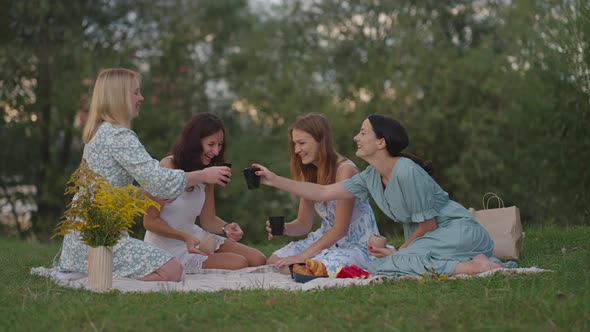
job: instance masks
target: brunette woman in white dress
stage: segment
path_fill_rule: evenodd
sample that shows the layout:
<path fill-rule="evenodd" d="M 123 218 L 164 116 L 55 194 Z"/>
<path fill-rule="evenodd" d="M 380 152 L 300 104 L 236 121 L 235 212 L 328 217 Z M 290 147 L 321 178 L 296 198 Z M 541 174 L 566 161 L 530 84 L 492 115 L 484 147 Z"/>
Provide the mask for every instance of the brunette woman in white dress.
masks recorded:
<path fill-rule="evenodd" d="M 153 207 L 149 208 L 144 218 L 144 226 L 147 231 L 143 240 L 167 251 L 178 259 L 183 266 L 185 273 L 197 273 L 202 269 L 237 269 L 266 264 L 266 257 L 260 251 L 237 242 L 243 237 L 243 231 L 237 223 L 228 223 L 217 216 L 214 195 L 214 185 L 200 184 L 187 189 L 175 200 L 162 206 L 160 211 Z M 213 165 L 218 165 L 224 161 L 225 143 L 225 129 L 221 120 L 211 113 L 201 113 L 196 115 L 185 125 L 179 142 L 173 147 L 172 154 L 161 161 L 160 165 L 167 168 L 188 171 L 201 170 Z M 200 249 L 200 242 L 209 235 L 216 239 L 213 253 L 207 254 Z M 194 223 L 198 216 L 201 227 Z M 231 176 L 231 168 L 223 165 L 229 173 Z"/>

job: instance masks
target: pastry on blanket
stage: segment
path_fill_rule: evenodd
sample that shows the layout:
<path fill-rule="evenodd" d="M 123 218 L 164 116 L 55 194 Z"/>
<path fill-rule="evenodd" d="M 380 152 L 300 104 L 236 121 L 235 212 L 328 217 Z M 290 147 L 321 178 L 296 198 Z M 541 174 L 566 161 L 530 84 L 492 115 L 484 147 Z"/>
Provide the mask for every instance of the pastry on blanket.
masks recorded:
<path fill-rule="evenodd" d="M 328 273 L 325 265 L 321 262 L 316 260 L 306 259 L 304 262 L 314 276 L 324 277 L 328 277 Z"/>
<path fill-rule="evenodd" d="M 305 265 L 294 264 L 292 269 L 294 273 L 295 273 L 303 275 L 312 276 L 314 275 L 310 269 Z"/>

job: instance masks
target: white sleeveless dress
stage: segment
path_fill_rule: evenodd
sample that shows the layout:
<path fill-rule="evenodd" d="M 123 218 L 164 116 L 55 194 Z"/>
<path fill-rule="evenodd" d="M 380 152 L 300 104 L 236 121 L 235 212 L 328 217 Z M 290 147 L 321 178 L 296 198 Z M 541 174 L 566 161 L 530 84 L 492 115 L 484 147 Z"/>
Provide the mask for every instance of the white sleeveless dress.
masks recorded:
<path fill-rule="evenodd" d="M 216 241 L 215 251 L 225 242 L 225 238 L 208 232 L 195 224 L 196 219 L 201 213 L 205 200 L 205 184 L 194 186 L 192 191 L 186 191 L 171 203 L 164 205 L 160 212 L 160 216 L 170 227 L 183 232 L 190 233 L 201 240 L 208 234 L 212 234 Z M 202 269 L 202 264 L 209 257 L 204 255 L 188 253 L 185 242 L 164 236 L 162 236 L 150 231 L 146 231 L 144 238 L 145 242 L 152 244 L 166 251 L 177 258 L 184 267 L 184 271 L 189 274 L 196 273 Z"/>

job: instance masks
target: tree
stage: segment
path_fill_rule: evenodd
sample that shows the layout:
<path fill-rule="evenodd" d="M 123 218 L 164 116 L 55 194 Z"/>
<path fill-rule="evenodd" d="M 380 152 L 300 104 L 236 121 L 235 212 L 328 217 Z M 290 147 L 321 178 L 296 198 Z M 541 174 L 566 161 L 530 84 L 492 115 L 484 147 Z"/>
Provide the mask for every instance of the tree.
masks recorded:
<path fill-rule="evenodd" d="M 13 149 L 7 151 L 3 163 L 9 164 L 13 161 L 19 162 L 3 169 L 3 185 L 13 186 L 17 183 L 6 183 L 7 179 L 22 178 L 22 183 L 35 185 L 38 189 L 35 199 L 39 211 L 33 221 L 33 228 L 40 231 L 51 229 L 66 205 L 61 195 L 68 175 L 80 161 L 79 129 L 74 122 L 77 113 L 83 107 L 81 98 L 88 90 L 89 86 L 84 85 L 85 80 L 91 79 L 100 67 L 113 63 L 126 64 L 125 58 L 127 54 L 116 50 L 117 46 L 125 37 L 115 34 L 109 34 L 108 30 L 121 31 L 130 5 L 123 1 L 78 1 L 74 3 L 63 1 L 9 1 L 3 5 L 2 51 L 0 58 L 2 64 L 2 82 L 0 94 L 4 110 L 3 131 L 20 131 L 20 138 Z M 36 151 L 27 155 L 27 160 L 18 157 L 24 149 Z"/>

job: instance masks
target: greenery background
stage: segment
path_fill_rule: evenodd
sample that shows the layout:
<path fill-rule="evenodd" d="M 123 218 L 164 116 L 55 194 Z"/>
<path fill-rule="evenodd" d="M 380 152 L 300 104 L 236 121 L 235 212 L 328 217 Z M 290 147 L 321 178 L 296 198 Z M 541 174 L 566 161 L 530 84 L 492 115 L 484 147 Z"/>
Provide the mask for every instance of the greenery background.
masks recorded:
<path fill-rule="evenodd" d="M 263 222 L 267 215 L 281 213 L 295 217 L 297 198 L 270 188 L 247 191 L 239 170 L 257 160 L 283 175 L 288 175 L 287 125 L 303 112 L 324 112 L 331 121 L 338 150 L 364 168 L 366 164 L 354 157 L 353 137 L 366 115 L 375 112 L 396 116 L 407 128 L 412 140 L 408 151 L 434 161 L 436 179 L 455 201 L 481 209 L 481 196 L 489 191 L 499 194 L 507 204 L 519 206 L 525 226 L 537 223 L 590 224 L 589 198 L 590 114 L 590 4 L 583 0 L 539 0 L 341 1 L 337 0 L 291 1 L 202 0 L 198 1 L 61 0 L 11 1 L 0 1 L 0 121 L 0 198 L 6 207 L 34 201 L 39 210 L 32 215 L 32 228 L 3 225 L 2 235 L 48 240 L 69 198 L 62 195 L 68 177 L 80 162 L 82 145 L 77 120 L 86 109 L 94 78 L 102 67 L 128 67 L 142 72 L 145 101 L 133 127 L 153 158 L 161 159 L 178 137 L 184 122 L 192 115 L 206 110 L 222 116 L 228 129 L 228 159 L 235 167 L 230 187 L 216 192 L 218 213 L 223 219 L 240 222 L 250 243 L 264 240 Z M 383 233 L 399 233 L 399 229 L 380 213 L 377 220 Z M 10 189 L 20 185 L 36 185 L 34 195 Z M 134 235 L 141 237 L 143 230 L 138 223 Z"/>

